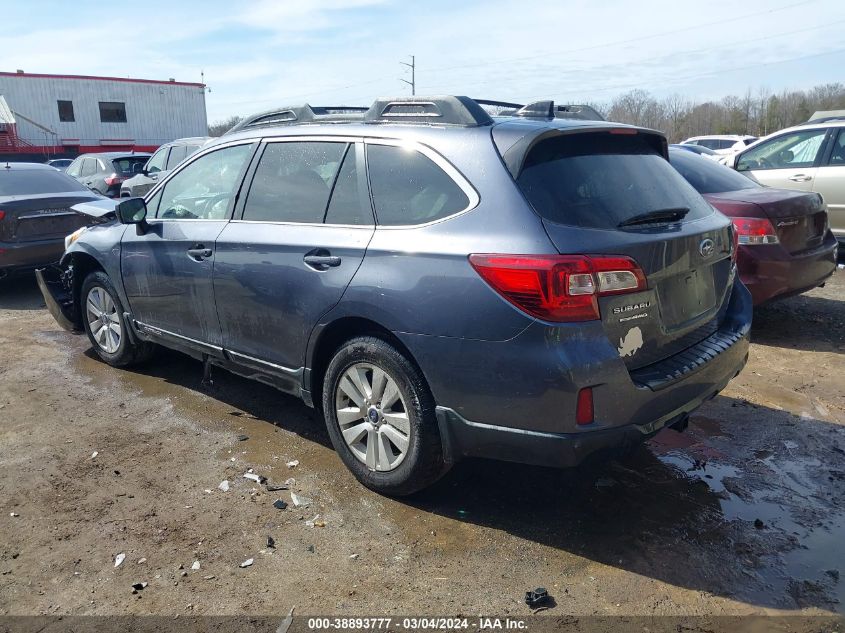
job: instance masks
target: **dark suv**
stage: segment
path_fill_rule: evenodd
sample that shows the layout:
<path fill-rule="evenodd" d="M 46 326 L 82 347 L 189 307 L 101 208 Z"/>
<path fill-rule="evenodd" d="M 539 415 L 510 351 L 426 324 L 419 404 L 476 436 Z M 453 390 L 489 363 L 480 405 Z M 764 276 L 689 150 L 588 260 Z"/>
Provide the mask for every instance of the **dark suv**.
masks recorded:
<path fill-rule="evenodd" d="M 658 132 L 611 123 L 561 118 L 552 102 L 533 103 L 508 116 L 491 118 L 478 102 L 464 97 L 378 99 L 369 109 L 287 108 L 249 118 L 184 162 L 143 199 L 127 199 L 116 206 L 117 222 L 88 229 L 67 250 L 60 269 L 39 272 L 40 285 L 53 315 L 68 329 L 86 332 L 101 359 L 118 367 L 147 359 L 156 343 L 184 351 L 206 362 L 272 384 L 322 410 L 335 450 L 362 483 L 387 494 L 408 494 L 433 482 L 461 456 L 482 456 L 551 466 L 571 466 L 596 453 L 608 454 L 633 445 L 668 425 L 682 430 L 691 411 L 716 394 L 741 370 L 747 358 L 752 299 L 736 275 L 733 228 L 668 164 L 666 139 Z"/>
<path fill-rule="evenodd" d="M 109 197 L 118 197 L 122 183 L 143 170 L 144 165 L 150 157 L 149 153 L 108 152 L 100 153 L 83 154 L 76 158 L 66 170 L 67 174 L 75 178 L 93 191 Z"/>

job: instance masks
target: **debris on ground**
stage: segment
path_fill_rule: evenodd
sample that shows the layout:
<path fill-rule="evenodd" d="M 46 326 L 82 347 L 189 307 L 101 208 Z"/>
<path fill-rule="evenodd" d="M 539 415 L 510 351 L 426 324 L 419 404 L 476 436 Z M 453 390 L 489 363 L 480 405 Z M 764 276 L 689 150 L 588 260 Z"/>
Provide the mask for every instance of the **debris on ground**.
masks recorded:
<path fill-rule="evenodd" d="M 258 475 L 252 472 L 248 472 L 243 475 L 243 477 L 251 480 L 257 483 L 262 484 L 267 481 L 266 477 Z"/>
<path fill-rule="evenodd" d="M 116 568 L 122 564 L 125 558 L 125 553 L 119 553 L 115 558 L 114 567 Z"/>
<path fill-rule="evenodd" d="M 267 482 L 266 487 L 266 488 L 268 492 L 273 492 L 285 490 L 287 490 L 290 488 L 288 486 L 284 484 L 280 485 L 276 485 L 268 483 Z"/>
<path fill-rule="evenodd" d="M 240 441 L 245 441 L 249 440 L 249 436 L 248 436 L 244 434 L 240 434 L 238 435 L 237 436 L 237 440 Z"/>
<path fill-rule="evenodd" d="M 305 524 L 308 527 L 325 527 L 325 522 L 319 519 L 320 515 L 316 514 L 311 520 L 306 520 Z"/>
<path fill-rule="evenodd" d="M 352 554 L 348 557 L 353 560 L 357 560 L 359 558 L 359 554 L 355 553 Z"/>
<path fill-rule="evenodd" d="M 137 564 L 142 564 L 146 563 L 147 559 L 145 557 L 141 557 L 143 558 L 138 559 Z"/>
<path fill-rule="evenodd" d="M 132 592 L 133 594 L 137 593 L 142 590 L 148 586 L 148 582 L 136 582 L 131 585 L 133 591 Z"/>
<path fill-rule="evenodd" d="M 293 617 L 294 607 L 292 607 L 287 615 L 276 629 L 275 633 L 286 633 L 291 626 Z"/>
<path fill-rule="evenodd" d="M 228 480 L 223 480 L 218 486 L 219 487 L 217 488 L 226 493 L 229 489 L 230 484 Z"/>
<path fill-rule="evenodd" d="M 268 535 L 267 538 L 267 548 L 275 549 L 275 541 L 272 536 Z"/>
<path fill-rule="evenodd" d="M 288 506 L 288 504 L 284 501 L 280 499 L 277 499 L 273 504 L 274 507 L 280 510 L 285 510 Z"/>
<path fill-rule="evenodd" d="M 307 551 L 311 553 L 314 553 L 315 551 L 315 547 L 313 544 L 309 544 L 306 548 Z"/>
<path fill-rule="evenodd" d="M 296 481 L 295 478 L 288 478 L 284 483 L 283 485 L 289 488 L 291 488 L 296 485 Z"/>
<path fill-rule="evenodd" d="M 190 568 L 195 571 L 201 569 L 201 564 L 199 560 L 195 560 Z"/>
<path fill-rule="evenodd" d="M 215 578 L 215 576 L 213 575 L 206 575 L 205 577 L 204 575 L 204 580 L 211 580 Z"/>
<path fill-rule="evenodd" d="M 551 600 L 546 588 L 542 587 L 538 587 L 533 590 L 525 592 L 525 604 L 532 608 L 535 608 L 547 606 Z"/>
<path fill-rule="evenodd" d="M 286 463 L 287 467 L 290 468 L 294 468 L 298 466 L 300 462 L 297 460 L 291 460 Z"/>
<path fill-rule="evenodd" d="M 98 451 L 94 451 L 91 455 L 89 459 L 93 460 L 94 459 L 98 456 Z"/>
<path fill-rule="evenodd" d="M 10 517 L 19 517 L 19 514 L 15 512 L 10 512 Z"/>
<path fill-rule="evenodd" d="M 241 563 L 238 567 L 243 568 L 249 567 L 253 565 L 254 559 L 250 558 Z"/>
<path fill-rule="evenodd" d="M 304 508 L 310 506 L 311 500 L 307 498 L 297 495 L 292 492 L 291 497 L 293 503 L 295 507 L 302 507 Z"/>

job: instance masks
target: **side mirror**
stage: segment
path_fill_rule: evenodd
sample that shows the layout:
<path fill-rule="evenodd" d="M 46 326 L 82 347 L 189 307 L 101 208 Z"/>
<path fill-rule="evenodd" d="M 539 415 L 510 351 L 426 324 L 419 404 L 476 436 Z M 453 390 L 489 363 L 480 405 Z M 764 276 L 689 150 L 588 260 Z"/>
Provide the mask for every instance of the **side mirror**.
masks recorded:
<path fill-rule="evenodd" d="M 122 224 L 135 225 L 139 235 L 144 234 L 148 225 L 146 221 L 147 209 L 144 199 L 139 197 L 125 199 L 116 205 L 115 210 L 117 218 Z"/>

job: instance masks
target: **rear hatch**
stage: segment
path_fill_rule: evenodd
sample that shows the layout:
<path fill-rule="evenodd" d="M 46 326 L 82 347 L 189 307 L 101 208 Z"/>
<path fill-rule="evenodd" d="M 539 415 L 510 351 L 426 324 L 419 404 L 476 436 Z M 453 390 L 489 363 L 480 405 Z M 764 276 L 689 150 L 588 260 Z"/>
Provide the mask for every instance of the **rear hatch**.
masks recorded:
<path fill-rule="evenodd" d="M 89 193 L 79 193 L 69 192 L 65 194 L 58 193 L 0 198 L 0 208 L 5 213 L 0 223 L 0 242 L 28 242 L 44 240 L 61 239 L 84 225 L 89 224 L 92 218 L 78 213 L 71 209 L 74 204 L 98 198 Z"/>
<path fill-rule="evenodd" d="M 723 197 L 727 203 L 738 201 L 756 205 L 772 223 L 782 247 L 792 254 L 797 254 L 821 246 L 828 229 L 828 215 L 821 196 L 815 193 L 759 187 L 720 194 L 707 194 L 716 206 Z"/>
<path fill-rule="evenodd" d="M 731 223 L 708 204 L 667 162 L 665 140 L 657 133 L 629 128 L 606 128 L 553 133 L 529 146 L 515 181 L 540 217 L 551 240 L 560 254 L 621 255 L 634 259 L 646 277 L 646 290 L 600 297 L 599 304 L 604 329 L 630 370 L 649 365 L 681 352 L 716 332 L 724 315 L 733 282 Z"/>

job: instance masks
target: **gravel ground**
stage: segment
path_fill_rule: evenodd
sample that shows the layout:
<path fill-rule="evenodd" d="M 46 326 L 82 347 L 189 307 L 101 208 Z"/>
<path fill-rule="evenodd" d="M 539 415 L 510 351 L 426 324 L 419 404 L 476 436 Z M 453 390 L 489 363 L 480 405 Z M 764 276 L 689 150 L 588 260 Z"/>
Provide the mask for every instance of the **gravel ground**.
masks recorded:
<path fill-rule="evenodd" d="M 841 271 L 827 287 L 757 310 L 749 365 L 720 396 L 700 408 L 684 434 L 666 430 L 629 458 L 588 470 L 560 471 L 481 461 L 464 461 L 434 487 L 410 499 L 392 501 L 360 487 L 333 453 L 321 421 L 302 403 L 260 384 L 218 371 L 211 389 L 201 386 L 201 364 L 166 350 L 140 369 L 117 370 L 97 361 L 84 338 L 61 331 L 46 311 L 34 283 L 24 279 L 0 285 L 0 549 L 0 615 L 154 614 L 172 616 L 287 613 L 295 605 L 297 614 L 531 614 L 522 601 L 525 590 L 545 585 L 557 603 L 548 613 L 556 615 L 656 615 L 839 614 L 845 595 L 845 413 L 845 274 Z M 293 492 L 311 505 L 276 510 L 274 500 L 292 501 L 290 491 L 271 492 L 242 476 L 249 468 L 278 485 L 293 476 Z M 133 594 L 135 581 L 149 584 Z"/>

